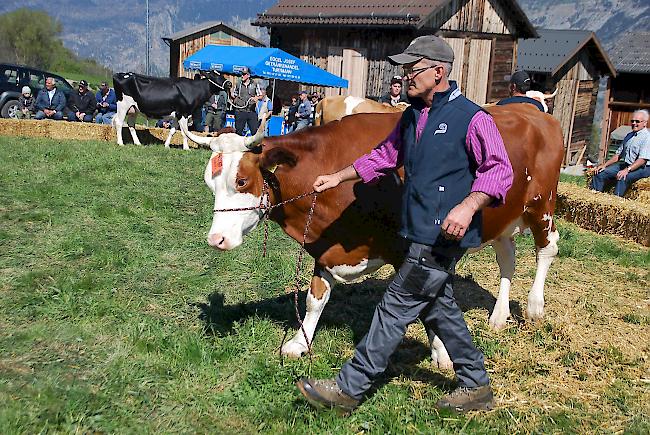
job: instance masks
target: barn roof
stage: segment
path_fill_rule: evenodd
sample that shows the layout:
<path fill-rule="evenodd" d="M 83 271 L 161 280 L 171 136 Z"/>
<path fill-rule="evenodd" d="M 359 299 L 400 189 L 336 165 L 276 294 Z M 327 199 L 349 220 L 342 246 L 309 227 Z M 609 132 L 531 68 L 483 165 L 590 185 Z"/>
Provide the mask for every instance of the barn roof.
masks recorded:
<path fill-rule="evenodd" d="M 627 73 L 650 73 L 650 32 L 626 32 L 614 45 L 608 52 L 613 64 L 618 72 Z"/>
<path fill-rule="evenodd" d="M 518 43 L 517 62 L 517 67 L 526 71 L 550 73 L 554 75 L 568 62 L 583 49 L 587 49 L 592 60 L 601 70 L 605 74 L 616 76 L 616 72 L 611 61 L 593 32 L 585 30 L 561 30 L 537 29 L 540 38 L 528 39 L 520 39 Z"/>
<path fill-rule="evenodd" d="M 309 0 L 279 0 L 276 4 L 258 16 L 253 24 L 261 26 L 320 25 L 355 26 L 406 27 L 420 28 L 424 26 L 429 17 L 450 4 L 452 0 L 413 0 L 409 1 L 389 0 L 323 0 L 316 2 Z M 535 30 L 516 0 L 501 0 L 510 11 L 519 31 L 519 36 L 526 37 L 536 36 Z"/>
<path fill-rule="evenodd" d="M 209 21 L 211 22 L 206 22 L 190 27 L 166 37 L 161 37 L 165 42 L 174 41 L 199 33 L 207 31 L 218 30 L 216 29 L 222 30 L 229 34 L 233 35 L 242 40 L 246 41 L 253 46 L 258 46 L 262 47 L 266 45 L 262 42 L 231 27 L 220 21 Z"/>

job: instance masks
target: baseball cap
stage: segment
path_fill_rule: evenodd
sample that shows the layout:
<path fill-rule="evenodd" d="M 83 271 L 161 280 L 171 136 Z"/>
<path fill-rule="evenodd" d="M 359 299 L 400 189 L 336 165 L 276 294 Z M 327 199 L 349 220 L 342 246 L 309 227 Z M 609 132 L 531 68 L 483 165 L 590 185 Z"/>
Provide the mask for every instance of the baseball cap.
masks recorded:
<path fill-rule="evenodd" d="M 424 58 L 445 62 L 453 63 L 454 59 L 454 53 L 450 45 L 441 38 L 434 35 L 428 35 L 415 38 L 403 52 L 392 56 L 388 56 L 389 61 L 395 65 L 401 65 L 414 63 Z"/>
<path fill-rule="evenodd" d="M 304 95 L 308 95 L 307 91 L 303 90 L 299 92 L 299 95 L 306 94 Z"/>
<path fill-rule="evenodd" d="M 23 94 L 30 94 L 31 96 L 31 89 L 27 86 L 23 86 L 21 92 Z"/>
<path fill-rule="evenodd" d="M 530 77 L 526 71 L 522 70 L 518 70 L 511 75 L 510 82 L 516 85 L 519 90 L 525 91 L 530 89 L 531 81 Z"/>
<path fill-rule="evenodd" d="M 244 66 L 240 68 L 241 73 L 242 75 L 245 74 L 250 74 L 250 71 L 248 67 Z"/>
<path fill-rule="evenodd" d="M 77 86 L 81 87 L 82 87 L 82 86 L 87 88 L 88 86 L 88 82 L 85 80 L 80 80 L 79 85 Z"/>
<path fill-rule="evenodd" d="M 104 88 L 107 87 L 108 87 L 108 86 L 107 82 L 101 82 L 100 87 Z"/>
<path fill-rule="evenodd" d="M 401 85 L 403 82 L 403 80 L 401 76 L 394 76 L 391 80 L 390 84 L 392 85 L 396 83 L 399 83 Z"/>

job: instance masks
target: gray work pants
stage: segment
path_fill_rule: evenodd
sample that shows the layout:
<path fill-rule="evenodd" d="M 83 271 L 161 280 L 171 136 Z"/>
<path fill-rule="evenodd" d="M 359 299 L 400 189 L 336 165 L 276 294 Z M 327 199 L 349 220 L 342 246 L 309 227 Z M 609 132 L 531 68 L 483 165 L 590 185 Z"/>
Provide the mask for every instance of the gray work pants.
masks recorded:
<path fill-rule="evenodd" d="M 387 368 L 388 360 L 402 340 L 408 325 L 412 323 L 419 317 L 423 322 L 429 336 L 438 335 L 446 347 L 453 364 L 459 385 L 472 388 L 489 384 L 489 380 L 484 367 L 483 355 L 474 345 L 461 311 L 454 298 L 452 285 L 455 266 L 466 250 L 458 247 L 444 248 L 436 248 L 412 242 L 406 259 L 389 286 L 382 300 L 376 308 L 369 331 L 357 346 L 354 357 L 345 363 L 337 377 L 337 384 L 345 393 L 359 400 L 371 386 L 373 382 Z"/>

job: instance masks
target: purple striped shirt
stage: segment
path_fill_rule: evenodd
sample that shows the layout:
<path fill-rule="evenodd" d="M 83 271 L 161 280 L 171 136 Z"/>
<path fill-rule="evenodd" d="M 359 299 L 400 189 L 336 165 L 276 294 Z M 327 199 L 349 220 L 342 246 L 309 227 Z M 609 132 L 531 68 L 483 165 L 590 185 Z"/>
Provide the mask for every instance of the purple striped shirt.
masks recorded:
<path fill-rule="evenodd" d="M 466 150 L 470 158 L 474 160 L 476 169 L 475 178 L 471 190 L 482 192 L 494 198 L 493 206 L 498 206 L 505 203 L 505 197 L 513 182 L 513 171 L 501 136 L 492 117 L 483 111 L 479 111 L 474 115 L 469 124 L 466 139 Z M 386 139 L 368 154 L 361 157 L 353 163 L 354 168 L 365 183 L 375 182 L 382 176 L 401 166 L 403 162 L 403 153 L 400 123 L 396 127 Z M 428 118 L 428 108 L 424 108 L 421 113 L 416 126 L 416 139 L 419 140 Z"/>

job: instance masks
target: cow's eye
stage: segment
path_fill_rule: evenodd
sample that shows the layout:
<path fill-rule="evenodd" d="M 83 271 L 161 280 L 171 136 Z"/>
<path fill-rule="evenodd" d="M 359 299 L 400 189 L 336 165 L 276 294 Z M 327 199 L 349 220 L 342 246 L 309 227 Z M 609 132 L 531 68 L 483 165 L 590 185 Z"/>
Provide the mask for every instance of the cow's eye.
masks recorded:
<path fill-rule="evenodd" d="M 236 183 L 238 187 L 244 187 L 246 185 L 247 181 L 246 179 L 240 178 L 236 180 Z"/>

